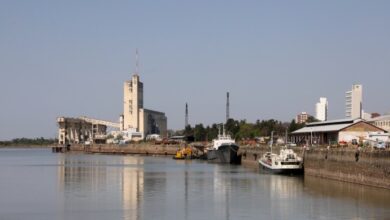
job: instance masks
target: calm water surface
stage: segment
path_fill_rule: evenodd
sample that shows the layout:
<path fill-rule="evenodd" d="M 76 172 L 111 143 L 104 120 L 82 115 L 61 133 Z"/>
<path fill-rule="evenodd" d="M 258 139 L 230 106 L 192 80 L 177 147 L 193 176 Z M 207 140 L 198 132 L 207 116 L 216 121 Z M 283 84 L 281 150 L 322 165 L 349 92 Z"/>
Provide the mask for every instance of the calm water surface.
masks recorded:
<path fill-rule="evenodd" d="M 53 154 L 50 150 L 36 149 L 0 149 L 0 219 L 12 220 L 26 219 L 30 220 L 75 219 L 90 220 L 123 219 L 127 220 L 146 219 L 183 219 L 187 220 L 212 219 L 280 219 L 298 220 L 305 219 L 390 219 L 390 190 L 380 189 L 314 178 L 308 178 L 262 174 L 241 166 L 234 166 L 210 164 L 202 161 L 175 161 L 165 157 L 119 156 L 115 155 Z"/>

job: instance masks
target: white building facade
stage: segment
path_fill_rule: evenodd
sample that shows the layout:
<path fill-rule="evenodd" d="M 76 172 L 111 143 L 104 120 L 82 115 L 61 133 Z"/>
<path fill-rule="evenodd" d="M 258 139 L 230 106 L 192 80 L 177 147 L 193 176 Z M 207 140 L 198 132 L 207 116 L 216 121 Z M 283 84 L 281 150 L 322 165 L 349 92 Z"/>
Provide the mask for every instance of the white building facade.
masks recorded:
<path fill-rule="evenodd" d="M 346 94 L 346 117 L 351 119 L 362 118 L 362 108 L 363 94 L 363 90 L 362 85 L 353 85 L 351 91 L 347 91 Z"/>
<path fill-rule="evenodd" d="M 370 119 L 368 122 L 372 124 L 385 130 L 390 133 L 390 113 L 389 115 L 385 115 Z"/>
<path fill-rule="evenodd" d="M 323 97 L 321 97 L 319 102 L 317 103 L 316 104 L 316 119 L 318 119 L 320 121 L 327 121 L 328 111 L 328 103 L 327 98 Z"/>

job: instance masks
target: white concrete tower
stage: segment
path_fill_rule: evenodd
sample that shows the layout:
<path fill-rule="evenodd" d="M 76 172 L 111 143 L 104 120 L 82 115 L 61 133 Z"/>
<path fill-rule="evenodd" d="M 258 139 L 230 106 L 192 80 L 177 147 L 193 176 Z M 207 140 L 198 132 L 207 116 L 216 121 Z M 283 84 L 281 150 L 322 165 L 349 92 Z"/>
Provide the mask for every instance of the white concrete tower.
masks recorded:
<path fill-rule="evenodd" d="M 316 104 L 316 119 L 317 119 L 321 121 L 327 121 L 328 111 L 328 103 L 327 98 L 323 97 L 321 97 L 319 102 L 317 103 Z"/>
<path fill-rule="evenodd" d="M 131 80 L 125 81 L 124 86 L 124 109 L 123 116 L 124 126 L 124 130 L 135 129 L 135 131 L 139 131 L 140 125 L 140 111 L 143 107 L 143 83 L 140 81 L 138 73 L 138 49 L 136 52 L 136 71 L 132 76 Z"/>
<path fill-rule="evenodd" d="M 353 85 L 351 91 L 347 91 L 346 94 L 346 117 L 351 119 L 362 118 L 362 102 L 363 90 L 362 85 Z"/>

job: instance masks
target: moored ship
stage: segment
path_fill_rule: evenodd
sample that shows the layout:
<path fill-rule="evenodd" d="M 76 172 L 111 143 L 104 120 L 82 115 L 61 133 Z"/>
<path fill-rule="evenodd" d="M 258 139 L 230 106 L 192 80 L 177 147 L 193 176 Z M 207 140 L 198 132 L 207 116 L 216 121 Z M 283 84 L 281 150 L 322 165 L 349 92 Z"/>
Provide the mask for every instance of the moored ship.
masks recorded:
<path fill-rule="evenodd" d="M 222 134 L 219 134 L 217 138 L 213 140 L 212 145 L 207 151 L 207 160 L 211 162 L 220 163 L 236 164 L 240 164 L 241 162 L 241 157 L 238 153 L 239 147 L 236 143 L 235 140 L 232 139 L 230 135 L 226 135 L 224 128 Z"/>
<path fill-rule="evenodd" d="M 274 153 L 270 152 L 265 153 L 258 161 L 260 166 L 261 167 L 274 173 L 285 174 L 298 174 L 303 172 L 303 161 L 301 157 L 297 156 L 297 155 L 292 149 L 288 149 L 286 146 L 285 148 L 281 149 L 279 155 Z"/>

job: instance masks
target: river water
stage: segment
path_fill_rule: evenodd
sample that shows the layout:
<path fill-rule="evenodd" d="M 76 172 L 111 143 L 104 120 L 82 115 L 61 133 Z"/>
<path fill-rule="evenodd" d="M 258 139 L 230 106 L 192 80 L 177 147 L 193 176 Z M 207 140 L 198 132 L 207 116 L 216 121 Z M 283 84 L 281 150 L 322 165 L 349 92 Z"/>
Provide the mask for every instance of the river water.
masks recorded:
<path fill-rule="evenodd" d="M 0 219 L 11 220 L 27 219 L 32 220 L 72 219 L 93 220 L 123 219 L 127 220 L 180 219 L 186 220 L 213 219 L 287 219 L 291 220 L 312 219 L 390 219 L 390 190 L 381 189 L 310 177 L 283 176 L 266 174 L 240 166 L 209 164 L 203 161 L 176 161 L 166 157 L 153 157 L 86 154 L 54 154 L 48 149 L 0 149 Z"/>

